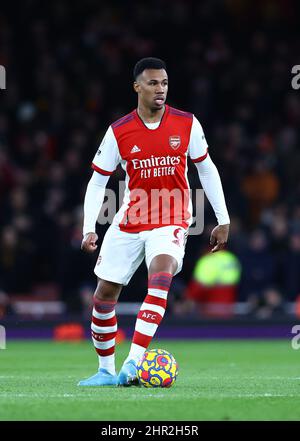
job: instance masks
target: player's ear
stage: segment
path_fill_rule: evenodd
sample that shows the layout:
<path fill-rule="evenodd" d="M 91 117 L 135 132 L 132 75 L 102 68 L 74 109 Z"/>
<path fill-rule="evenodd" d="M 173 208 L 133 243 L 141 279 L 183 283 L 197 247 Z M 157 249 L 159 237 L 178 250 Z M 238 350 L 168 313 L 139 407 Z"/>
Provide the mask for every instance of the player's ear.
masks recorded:
<path fill-rule="evenodd" d="M 136 93 L 139 93 L 140 89 L 140 86 L 138 82 L 136 81 L 134 81 L 133 86 L 134 89 Z"/>

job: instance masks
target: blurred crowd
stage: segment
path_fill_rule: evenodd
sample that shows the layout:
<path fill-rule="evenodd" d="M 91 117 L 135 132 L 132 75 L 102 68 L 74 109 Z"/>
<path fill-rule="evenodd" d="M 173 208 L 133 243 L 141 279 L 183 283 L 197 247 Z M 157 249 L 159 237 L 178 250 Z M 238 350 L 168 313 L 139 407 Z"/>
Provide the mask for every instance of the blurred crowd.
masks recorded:
<path fill-rule="evenodd" d="M 18 7 L 17 15 L 12 5 L 4 5 L 0 13 L 0 64 L 6 67 L 6 90 L 0 90 L 0 303 L 8 303 L 11 294 L 31 295 L 50 285 L 71 311 L 81 311 L 96 284 L 93 268 L 97 256 L 84 255 L 81 250 L 83 203 L 86 186 L 91 174 L 90 163 L 109 124 L 135 107 L 136 97 L 132 89 L 132 69 L 137 60 L 146 56 L 156 56 L 166 60 L 170 82 L 168 104 L 194 113 L 202 124 L 209 145 L 210 153 L 220 172 L 232 224 L 228 248 L 239 260 L 242 270 L 237 300 L 248 301 L 254 311 L 267 304 L 282 305 L 286 302 L 295 302 L 300 292 L 300 148 L 300 92 L 291 88 L 291 67 L 299 62 L 300 35 L 297 20 L 297 1 L 188 1 L 181 0 L 125 1 L 46 2 L 24 0 Z M 215 222 L 212 210 L 207 203 L 205 215 L 206 228 L 203 235 L 189 237 L 183 270 L 174 286 L 174 298 L 184 303 L 183 293 L 192 276 L 197 259 L 208 250 L 210 231 Z M 146 291 L 146 271 L 143 265 L 121 297 L 121 301 L 141 301 Z M 125 177 L 119 168 L 109 181 L 109 187 L 118 189 L 118 180 Z M 191 164 L 189 175 L 191 187 L 200 186 L 196 170 Z M 98 227 L 100 242 L 107 228 Z"/>

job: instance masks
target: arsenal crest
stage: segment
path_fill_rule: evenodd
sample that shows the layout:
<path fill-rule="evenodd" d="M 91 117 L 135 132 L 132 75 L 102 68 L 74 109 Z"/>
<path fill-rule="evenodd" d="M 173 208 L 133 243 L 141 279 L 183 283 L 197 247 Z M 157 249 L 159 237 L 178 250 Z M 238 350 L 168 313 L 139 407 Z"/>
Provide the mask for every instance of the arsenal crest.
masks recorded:
<path fill-rule="evenodd" d="M 169 145 L 175 150 L 179 148 L 181 144 L 181 140 L 180 136 L 176 135 L 174 135 L 169 137 Z"/>

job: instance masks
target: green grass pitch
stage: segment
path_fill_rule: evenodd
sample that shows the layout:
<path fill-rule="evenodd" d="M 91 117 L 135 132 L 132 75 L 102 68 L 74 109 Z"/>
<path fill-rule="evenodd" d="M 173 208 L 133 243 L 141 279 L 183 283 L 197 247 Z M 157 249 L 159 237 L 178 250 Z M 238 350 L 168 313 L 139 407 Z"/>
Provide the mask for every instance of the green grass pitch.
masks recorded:
<path fill-rule="evenodd" d="M 177 381 L 171 389 L 149 389 L 136 387 L 126 388 L 109 387 L 101 388 L 89 388 L 77 387 L 77 381 L 95 373 L 97 368 L 97 360 L 91 343 L 60 343 L 45 341 L 29 341 L 7 342 L 7 350 L 0 350 L 0 420 L 51 420 L 146 421 L 255 420 L 300 420 L 300 351 L 292 349 L 290 341 L 168 341 L 156 340 L 150 347 L 165 349 L 173 353 L 179 364 L 179 373 Z M 117 367 L 119 368 L 129 349 L 129 343 L 125 342 L 117 346 Z"/>

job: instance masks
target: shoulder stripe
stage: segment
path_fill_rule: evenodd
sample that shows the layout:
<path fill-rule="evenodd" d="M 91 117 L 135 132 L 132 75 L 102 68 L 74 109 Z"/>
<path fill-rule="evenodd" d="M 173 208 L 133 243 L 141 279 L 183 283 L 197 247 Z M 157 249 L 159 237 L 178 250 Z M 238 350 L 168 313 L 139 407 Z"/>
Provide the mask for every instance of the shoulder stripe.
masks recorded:
<path fill-rule="evenodd" d="M 134 117 L 135 116 L 131 113 L 127 115 L 114 122 L 111 126 L 113 128 L 115 128 L 127 123 L 131 121 Z"/>
<path fill-rule="evenodd" d="M 174 108 L 170 107 L 170 114 L 178 116 L 185 117 L 191 119 L 193 118 L 193 114 L 189 112 L 185 112 Z"/>
<path fill-rule="evenodd" d="M 112 175 L 113 174 L 113 170 L 112 172 L 104 170 L 97 166 L 93 163 L 92 162 L 91 167 L 92 169 L 103 175 L 108 176 Z"/>

